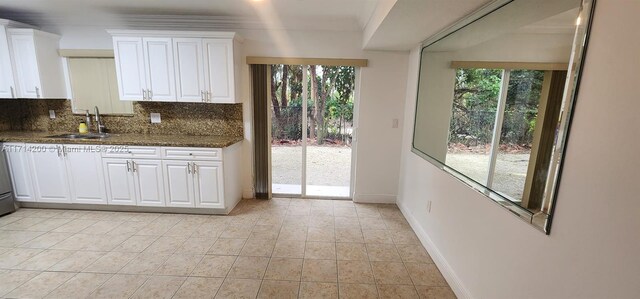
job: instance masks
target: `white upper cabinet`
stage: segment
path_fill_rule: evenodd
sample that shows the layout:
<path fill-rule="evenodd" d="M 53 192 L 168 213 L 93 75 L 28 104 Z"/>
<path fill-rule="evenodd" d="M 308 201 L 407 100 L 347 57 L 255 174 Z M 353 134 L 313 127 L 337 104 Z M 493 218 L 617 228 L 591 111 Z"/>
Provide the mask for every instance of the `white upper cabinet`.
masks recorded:
<path fill-rule="evenodd" d="M 38 67 L 38 62 L 36 58 L 35 42 L 32 37 L 22 34 L 14 34 L 10 36 L 12 55 L 15 67 L 16 74 L 19 79 L 17 89 L 20 97 L 27 98 L 40 98 L 41 85 Z"/>
<path fill-rule="evenodd" d="M 147 86 L 146 81 L 144 59 L 144 52 L 142 38 L 136 37 L 122 37 L 118 36 L 113 38 L 114 46 L 114 51 L 119 95 L 121 100 L 126 101 L 135 101 L 146 100 L 146 92 Z"/>
<path fill-rule="evenodd" d="M 0 98 L 67 98 L 62 59 L 57 52 L 58 48 L 59 36 L 32 29 L 25 29 L 9 28 L 5 30 L 3 26 L 0 35 L 0 55 Z M 7 57 L 11 63 L 7 67 Z M 9 54 L 5 56 L 7 47 Z"/>
<path fill-rule="evenodd" d="M 8 40 L 6 34 L 6 30 L 4 26 L 0 26 L 0 98 L 16 98 L 15 89 L 15 84 L 13 74 L 13 69 L 11 63 Z"/>
<path fill-rule="evenodd" d="M 210 102 L 217 103 L 236 103 L 234 72 L 234 63 L 233 40 L 229 39 L 206 39 L 203 41 L 205 52 L 205 60 L 207 84 L 207 89 Z"/>
<path fill-rule="evenodd" d="M 236 34 L 227 32 L 196 32 L 121 30 L 109 30 L 113 36 L 118 80 L 121 100 L 152 101 L 224 103 L 241 103 L 237 96 L 236 64 L 238 60 Z"/>
<path fill-rule="evenodd" d="M 171 38 L 154 38 L 143 38 L 146 76 L 147 95 L 147 100 L 154 101 L 176 101 L 176 85 L 173 59 L 173 47 Z"/>
<path fill-rule="evenodd" d="M 177 102 L 200 102 L 204 101 L 205 83 L 203 48 L 202 39 L 198 38 L 174 38 L 173 41 L 175 55 L 176 81 L 178 92 Z"/>

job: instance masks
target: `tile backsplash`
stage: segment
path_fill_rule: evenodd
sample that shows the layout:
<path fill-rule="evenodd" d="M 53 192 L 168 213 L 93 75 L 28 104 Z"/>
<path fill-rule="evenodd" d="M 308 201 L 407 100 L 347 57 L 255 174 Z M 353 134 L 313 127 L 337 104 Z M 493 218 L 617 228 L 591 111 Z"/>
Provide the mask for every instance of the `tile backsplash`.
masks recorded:
<path fill-rule="evenodd" d="M 103 115 L 102 120 L 111 133 L 163 134 L 171 134 L 219 136 L 243 136 L 242 104 L 174 103 L 146 102 L 133 102 L 134 116 L 119 116 Z M 62 132 L 77 132 L 78 124 L 86 117 L 73 114 L 70 100 L 43 100 L 25 99 L 23 100 L 0 100 L 0 131 L 39 131 Z M 150 113 L 160 113 L 162 122 L 158 124 L 150 124 Z M 49 110 L 54 110 L 56 114 L 56 119 L 49 119 Z"/>

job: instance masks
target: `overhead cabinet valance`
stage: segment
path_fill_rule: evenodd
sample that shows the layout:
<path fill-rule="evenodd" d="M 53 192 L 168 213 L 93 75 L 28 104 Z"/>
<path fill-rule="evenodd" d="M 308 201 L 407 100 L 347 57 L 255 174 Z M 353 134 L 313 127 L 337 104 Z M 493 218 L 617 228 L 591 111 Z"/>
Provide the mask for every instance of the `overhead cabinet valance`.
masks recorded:
<path fill-rule="evenodd" d="M 239 56 L 239 40 L 234 32 L 192 32 L 170 31 L 110 30 L 109 32 L 113 37 L 117 77 L 120 100 L 125 101 L 191 102 L 220 103 L 242 103 L 238 97 L 236 72 Z"/>

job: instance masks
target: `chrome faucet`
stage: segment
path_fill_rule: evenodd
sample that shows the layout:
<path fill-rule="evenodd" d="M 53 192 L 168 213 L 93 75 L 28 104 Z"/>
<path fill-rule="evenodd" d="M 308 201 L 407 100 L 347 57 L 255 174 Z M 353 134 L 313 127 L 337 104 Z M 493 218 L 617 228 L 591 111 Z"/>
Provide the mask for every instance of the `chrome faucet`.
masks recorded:
<path fill-rule="evenodd" d="M 103 134 L 105 129 L 105 126 L 101 123 L 101 119 L 99 111 L 99 109 L 96 105 L 95 108 L 95 116 L 96 126 L 96 130 L 98 134 Z"/>

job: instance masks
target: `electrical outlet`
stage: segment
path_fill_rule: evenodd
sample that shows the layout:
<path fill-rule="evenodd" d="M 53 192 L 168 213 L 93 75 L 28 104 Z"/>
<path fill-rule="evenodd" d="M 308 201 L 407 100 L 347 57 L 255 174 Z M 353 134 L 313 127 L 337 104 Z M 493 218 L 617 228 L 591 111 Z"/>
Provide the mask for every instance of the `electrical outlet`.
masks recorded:
<path fill-rule="evenodd" d="M 399 121 L 396 117 L 396 119 L 393 119 L 392 122 L 392 128 L 398 128 L 399 126 Z"/>
<path fill-rule="evenodd" d="M 55 110 L 49 110 L 49 115 L 50 119 L 55 119 L 56 117 L 56 115 Z"/>
<path fill-rule="evenodd" d="M 150 117 L 151 123 L 156 124 L 162 123 L 161 122 L 161 114 L 159 113 L 150 113 Z"/>
<path fill-rule="evenodd" d="M 427 206 L 427 212 L 430 213 L 431 213 L 432 203 L 432 201 L 428 201 Z"/>

